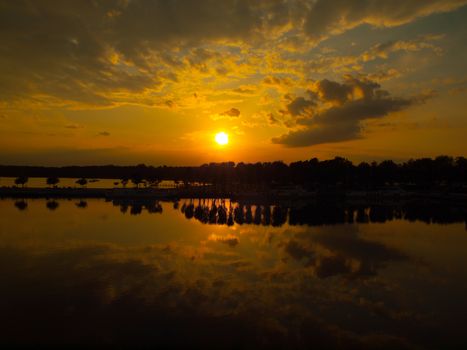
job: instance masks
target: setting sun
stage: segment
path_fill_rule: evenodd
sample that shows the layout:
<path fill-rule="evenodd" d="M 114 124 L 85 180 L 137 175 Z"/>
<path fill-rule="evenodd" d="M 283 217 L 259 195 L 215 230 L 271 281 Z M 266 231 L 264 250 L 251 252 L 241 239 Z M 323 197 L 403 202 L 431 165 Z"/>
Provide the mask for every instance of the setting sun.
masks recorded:
<path fill-rule="evenodd" d="M 228 144 L 229 140 L 229 139 L 228 135 L 224 132 L 220 132 L 215 135 L 215 139 L 216 143 L 220 145 L 224 145 Z"/>

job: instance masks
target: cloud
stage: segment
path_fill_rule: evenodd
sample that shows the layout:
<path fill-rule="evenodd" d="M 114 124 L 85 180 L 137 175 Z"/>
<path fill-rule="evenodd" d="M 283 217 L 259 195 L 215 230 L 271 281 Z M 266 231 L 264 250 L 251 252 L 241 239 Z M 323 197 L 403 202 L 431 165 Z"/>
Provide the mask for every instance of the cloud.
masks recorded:
<path fill-rule="evenodd" d="M 314 250 L 310 247 L 306 245 L 305 245 L 298 241 L 293 239 L 292 239 L 286 243 L 284 247 L 284 251 L 289 255 L 295 259 L 295 260 L 300 261 L 307 260 L 306 265 L 307 264 L 311 263 L 314 259 L 316 254 Z"/>
<path fill-rule="evenodd" d="M 101 131 L 103 132 L 99 132 L 98 135 L 99 136 L 108 136 L 112 135 L 110 133 L 106 131 Z"/>
<path fill-rule="evenodd" d="M 288 86 L 292 85 L 292 83 L 289 78 L 273 76 L 268 76 L 263 79 L 263 83 L 267 85 L 280 86 Z"/>
<path fill-rule="evenodd" d="M 323 125 L 315 127 L 309 127 L 302 130 L 294 131 L 272 139 L 272 142 L 276 144 L 281 144 L 290 147 L 303 147 L 326 143 L 340 142 L 349 140 L 358 139 L 360 136 L 361 129 L 359 125 L 355 123 L 341 123 L 335 126 Z"/>
<path fill-rule="evenodd" d="M 467 87 L 463 86 L 465 87 L 458 87 L 449 89 L 449 94 L 453 95 L 457 95 L 466 93 L 467 91 Z"/>
<path fill-rule="evenodd" d="M 13 3 L 3 2 L 0 17 L 2 25 L 1 38 L 3 49 L 0 60 L 2 79 L 0 83 L 0 98 L 6 99 L 23 98 L 38 95 L 48 104 L 57 103 L 61 104 L 80 103 L 97 106 L 108 105 L 114 101 L 110 94 L 116 91 L 125 92 L 141 92 L 144 87 L 156 83 L 156 79 L 137 70 L 130 71 L 123 63 L 119 66 L 113 63 L 111 57 L 113 52 L 112 45 L 103 38 L 103 20 L 110 4 L 99 3 L 94 6 L 90 3 L 86 4 L 77 2 L 65 5 L 60 3 L 33 3 L 20 1 Z"/>
<path fill-rule="evenodd" d="M 399 77 L 401 76 L 401 72 L 399 70 L 392 68 L 389 68 L 385 69 L 380 69 L 370 74 L 368 74 L 368 79 L 379 81 L 379 82 Z"/>
<path fill-rule="evenodd" d="M 277 118 L 273 113 L 268 113 L 267 117 L 268 119 L 268 123 L 271 125 L 275 125 L 280 124 L 280 122 Z"/>
<path fill-rule="evenodd" d="M 326 101 L 335 102 L 341 104 L 345 102 L 353 91 L 353 87 L 349 84 L 342 84 L 325 79 L 316 83 L 316 87 L 319 96 L 322 100 Z"/>
<path fill-rule="evenodd" d="M 232 108 L 228 110 L 223 112 L 220 114 L 221 116 L 238 117 L 240 116 L 240 110 L 236 108 Z"/>
<path fill-rule="evenodd" d="M 273 88 L 279 91 L 285 91 L 290 88 L 293 84 L 293 82 L 290 78 L 286 77 L 270 76 L 266 76 L 263 80 L 262 82 L 265 86 Z M 282 61 L 281 64 L 283 63 Z"/>
<path fill-rule="evenodd" d="M 411 40 L 397 40 L 378 43 L 372 46 L 366 50 L 358 54 L 352 55 L 336 55 L 334 51 L 330 51 L 330 55 L 320 55 L 306 64 L 306 68 L 313 72 L 319 73 L 336 72 L 361 71 L 364 64 L 378 59 L 387 60 L 391 54 L 398 52 L 417 52 L 423 50 L 429 50 L 440 56 L 443 52 L 443 50 L 431 42 L 443 39 L 443 35 L 424 35 Z"/>
<path fill-rule="evenodd" d="M 83 128 L 83 126 L 78 124 L 69 124 L 65 125 L 65 128 L 70 129 L 78 129 Z"/>
<path fill-rule="evenodd" d="M 207 40 L 236 39 L 245 39 L 258 33 L 264 24 L 269 25 L 262 16 L 266 13 L 279 15 L 280 9 L 272 7 L 269 2 L 261 3 L 228 0 L 221 2 L 217 1 L 177 2 L 155 1 L 136 1 L 128 2 L 123 6 L 121 15 L 115 19 L 115 35 L 118 49 L 131 59 L 140 58 L 152 47 L 161 48 L 176 44 L 195 44 Z"/>
<path fill-rule="evenodd" d="M 344 0 L 318 0 L 311 7 L 306 16 L 304 26 L 305 33 L 311 38 L 316 41 L 322 40 L 330 36 L 339 34 L 363 24 L 367 24 L 378 27 L 389 27 L 396 26 L 408 23 L 418 18 L 441 12 L 448 12 L 465 5 L 467 1 L 463 0 L 439 0 L 415 1 L 411 0 L 407 1 L 403 0 L 364 0 L 356 2 Z"/>
<path fill-rule="evenodd" d="M 4 230 L 4 241 L 16 243 L 0 247 L 1 300 L 9 300 L 2 307 L 2 317 L 13 321 L 4 325 L 4 342 L 20 344 L 37 340 L 67 343 L 76 342 L 76 332 L 56 332 L 58 322 L 65 319 L 79 326 L 80 334 L 92 335 L 85 339 L 94 344 L 101 344 L 101 336 L 93 337 L 97 328 L 106 335 L 105 341 L 109 344 L 134 343 L 203 346 L 226 342 L 236 347 L 262 347 L 284 343 L 289 348 L 311 347 L 326 348 L 399 348 L 408 349 L 433 345 L 432 338 L 420 343 L 428 327 L 436 327 L 442 335 L 436 338 L 436 344 L 453 345 L 464 338 L 454 337 L 452 324 L 458 325 L 455 334 L 462 334 L 463 313 L 447 313 L 446 317 L 459 316 L 446 323 L 444 318 L 434 322 L 432 309 L 420 310 L 419 294 L 426 290 L 432 291 L 423 306 L 443 302 L 436 310 L 454 310 L 457 304 L 448 298 L 439 298 L 463 288 L 457 295 L 465 295 L 465 288 L 456 277 L 463 276 L 461 267 L 449 274 L 426 268 L 426 262 L 406 255 L 403 251 L 385 244 L 383 238 L 359 232 L 359 225 L 340 225 L 275 229 L 273 235 L 244 224 L 236 230 L 234 235 L 209 235 L 210 229 L 205 227 L 206 240 L 188 240 L 167 235 L 156 242 L 133 244 L 122 242 L 103 243 L 87 240 L 52 238 L 31 233 L 19 238 L 16 230 Z M 325 207 L 321 203 L 306 208 L 305 212 L 321 220 L 339 217 L 349 208 Z M 213 238 L 241 240 L 241 244 L 232 247 Z M 130 229 L 134 220 L 123 220 L 119 230 Z M 45 206 L 44 202 L 30 201 L 29 210 Z M 110 213 L 119 209 L 108 202 Z M 23 286 L 35 286 L 33 293 Z M 366 211 L 365 206 L 358 206 L 359 210 Z M 97 228 L 107 226 L 96 222 Z M 107 239 L 102 234 L 95 239 Z M 164 208 L 173 204 L 163 202 Z M 133 315 L 128 321 L 128 312 Z"/>
<path fill-rule="evenodd" d="M 438 55 L 442 55 L 442 49 L 436 46 L 428 41 L 438 40 L 443 38 L 442 34 L 441 36 L 426 36 L 416 40 L 406 40 L 390 41 L 383 43 L 377 44 L 373 46 L 368 50 L 362 54 L 361 59 L 364 61 L 368 61 L 373 60 L 377 58 L 381 58 L 386 59 L 390 53 L 401 51 L 405 51 L 414 52 L 419 51 L 425 49 L 430 49 Z"/>
<path fill-rule="evenodd" d="M 211 234 L 208 238 L 208 240 L 223 243 L 229 246 L 230 247 L 234 247 L 238 245 L 239 243 L 239 239 L 236 237 L 232 235 L 224 236 L 226 237 L 213 234 Z"/>
<path fill-rule="evenodd" d="M 296 116 L 307 114 L 311 113 L 313 109 L 316 105 L 315 101 L 311 99 L 307 99 L 303 97 L 298 97 L 294 99 L 286 106 L 287 110 L 291 115 Z"/>
<path fill-rule="evenodd" d="M 332 228 L 324 227 L 314 236 L 303 234 L 297 234 L 287 242 L 282 244 L 283 249 L 287 256 L 300 263 L 305 267 L 312 270 L 318 278 L 326 278 L 339 275 L 349 278 L 365 278 L 376 275 L 381 268 L 387 263 L 393 261 L 403 261 L 409 258 L 401 252 L 385 245 L 381 243 L 368 240 L 361 238 L 358 231 L 355 227 L 349 227 L 341 229 L 332 226 Z M 300 210 L 316 210 L 313 206 L 305 207 Z"/>
<path fill-rule="evenodd" d="M 56 332 L 57 322 L 71 317 L 82 333 L 92 335 L 86 340 L 91 344 L 100 344 L 101 338 L 92 336 L 97 326 L 106 334 L 106 343 L 136 342 L 153 345 L 208 347 L 214 343 L 230 342 L 233 347 L 261 347 L 284 343 L 293 348 L 312 346 L 338 348 L 344 343 L 359 348 L 401 348 L 402 341 L 397 342 L 389 325 L 374 337 L 371 326 L 356 334 L 351 324 L 335 325 L 336 306 L 365 325 L 383 321 L 390 325 L 399 325 L 401 321 L 388 317 L 388 311 L 407 311 L 396 304 L 384 301 L 392 299 L 374 297 L 368 290 L 368 285 L 382 295 L 386 296 L 388 279 L 384 278 L 373 284 L 352 283 L 347 289 L 311 277 L 307 269 L 277 271 L 265 270 L 260 264 L 248 269 L 250 261 L 259 263 L 265 255 L 268 263 L 279 263 L 276 252 L 257 250 L 258 255 L 252 258 L 229 247 L 202 248 L 195 245 L 180 245 L 176 243 L 127 247 L 119 244 L 68 242 L 36 242 L 32 246 L 27 240 L 17 247 L 0 247 L 0 270 L 4 287 L 0 291 L 1 299 L 10 301 L 1 309 L 5 318 L 12 320 L 5 328 L 4 342 L 19 344 L 38 340 L 47 341 L 76 342 L 75 332 Z M 406 336 L 417 341 L 417 330 L 423 331 L 430 319 L 408 315 L 409 321 L 419 327 Z M 404 295 L 403 287 L 390 289 L 395 298 Z M 36 286 L 33 293 L 24 288 L 25 284 Z M 135 318 L 128 322 L 128 309 Z M 333 271 L 328 261 L 326 271 Z M 19 309 L 22 317 L 17 322 Z M 324 304 L 330 307 L 319 309 Z"/>
<path fill-rule="evenodd" d="M 234 92 L 240 94 L 250 95 L 255 93 L 256 91 L 256 87 L 254 86 L 249 85 L 247 86 L 241 86 L 232 90 Z"/>
<path fill-rule="evenodd" d="M 228 79 L 232 76 L 259 74 L 253 84 L 259 83 L 264 75 L 264 85 L 281 90 L 292 86 L 292 78 L 271 75 L 276 68 L 284 74 L 291 74 L 292 69 L 299 70 L 303 62 L 280 54 L 282 47 L 291 41 L 308 50 L 319 41 L 365 23 L 375 26 L 392 26 L 410 22 L 417 18 L 435 13 L 454 10 L 467 2 L 463 0 L 392 1 L 386 0 L 366 0 L 355 3 L 342 0 L 309 2 L 297 0 L 273 0 L 263 1 L 231 0 L 167 1 L 163 0 L 145 1 L 37 2 L 20 1 L 2 1 L 0 15 L 2 49 L 0 59 L 0 100 L 19 103 L 25 100 L 34 105 L 65 108 L 100 108 L 125 104 L 138 104 L 150 106 L 162 106 L 168 89 L 183 95 L 187 84 L 205 83 L 206 76 Z M 387 46 L 376 47 L 365 54 L 367 58 L 383 56 L 396 50 L 415 50 L 426 48 L 437 50 L 427 39 L 425 44 L 417 46 L 409 42 L 395 42 Z M 227 90 L 242 94 L 248 94 L 253 92 L 233 84 Z M 183 96 L 170 96 L 178 106 Z M 322 67 L 329 67 L 324 61 L 315 63 Z"/>
<path fill-rule="evenodd" d="M 432 97 L 433 93 L 407 98 L 393 97 L 386 91 L 380 89 L 380 85 L 368 79 L 358 79 L 347 75 L 342 83 L 334 82 L 327 80 L 318 81 L 314 85 L 311 92 L 318 96 L 319 104 L 315 103 L 312 110 L 296 109 L 289 109 L 292 115 L 297 117 L 297 124 L 301 127 L 297 130 L 293 130 L 286 134 L 272 139 L 273 143 L 285 145 L 289 147 L 302 147 L 320 144 L 346 141 L 361 138 L 363 127 L 360 122 L 370 119 L 383 118 L 391 113 L 403 110 L 414 104 L 424 103 L 428 99 Z M 296 98 L 294 102 L 307 101 L 302 98 Z"/>

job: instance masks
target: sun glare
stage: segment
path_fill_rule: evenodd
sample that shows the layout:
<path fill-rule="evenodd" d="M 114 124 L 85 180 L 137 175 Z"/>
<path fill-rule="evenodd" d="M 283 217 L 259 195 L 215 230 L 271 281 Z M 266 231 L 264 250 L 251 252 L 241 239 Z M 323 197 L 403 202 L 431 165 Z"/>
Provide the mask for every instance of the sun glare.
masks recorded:
<path fill-rule="evenodd" d="M 228 144 L 229 140 L 229 139 L 228 135 L 224 132 L 220 132 L 215 135 L 215 139 L 216 143 L 220 145 L 224 145 Z"/>

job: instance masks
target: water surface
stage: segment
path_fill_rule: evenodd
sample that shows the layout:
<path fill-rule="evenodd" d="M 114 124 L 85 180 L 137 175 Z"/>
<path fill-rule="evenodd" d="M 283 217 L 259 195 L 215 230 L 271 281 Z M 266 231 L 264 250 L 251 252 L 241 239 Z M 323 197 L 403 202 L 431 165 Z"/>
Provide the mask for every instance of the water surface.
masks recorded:
<path fill-rule="evenodd" d="M 312 347 L 343 348 L 437 348 L 467 344 L 464 328 L 467 323 L 467 235 L 464 209 L 424 205 L 331 205 L 323 203 L 308 203 L 297 207 L 244 204 L 216 201 L 216 208 L 224 205 L 228 216 L 231 207 L 235 221 L 230 224 L 209 217 L 214 201 L 183 200 L 178 203 L 91 200 L 20 200 L 2 199 L 0 203 L 0 342 L 6 344 L 109 344 L 130 345 L 134 344 L 199 345 L 210 347 L 259 347 L 308 348 Z M 187 208 L 192 204 L 193 213 L 187 213 Z"/>

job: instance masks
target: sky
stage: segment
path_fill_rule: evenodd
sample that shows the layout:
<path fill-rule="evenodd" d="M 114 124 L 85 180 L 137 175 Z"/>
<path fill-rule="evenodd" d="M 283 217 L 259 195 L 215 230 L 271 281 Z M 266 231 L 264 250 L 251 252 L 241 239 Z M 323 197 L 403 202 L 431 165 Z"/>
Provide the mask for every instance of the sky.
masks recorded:
<path fill-rule="evenodd" d="M 355 162 L 389 159 L 398 161 L 440 155 L 467 156 L 467 0 L 314 0 L 267 0 L 261 1 L 225 0 L 167 1 L 109 0 L 69 1 L 47 0 L 0 0 L 0 164 L 37 165 L 145 164 L 152 165 L 199 165 L 210 162 L 298 161 L 312 158 L 327 159 L 340 155 Z M 229 135 L 228 145 L 216 145 L 215 136 L 220 131 Z"/>

